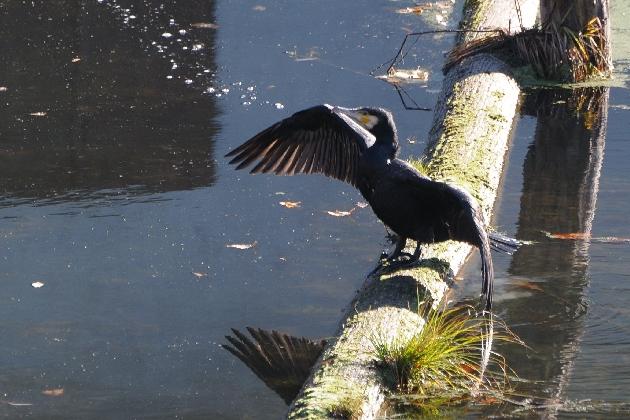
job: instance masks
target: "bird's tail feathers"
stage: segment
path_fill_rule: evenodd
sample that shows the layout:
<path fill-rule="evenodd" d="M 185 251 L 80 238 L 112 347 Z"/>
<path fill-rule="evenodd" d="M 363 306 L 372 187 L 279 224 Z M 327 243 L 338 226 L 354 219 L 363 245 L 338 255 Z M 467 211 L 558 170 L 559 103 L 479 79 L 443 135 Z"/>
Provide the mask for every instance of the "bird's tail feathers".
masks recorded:
<path fill-rule="evenodd" d="M 482 283 L 482 294 L 485 298 L 485 311 L 490 311 L 492 307 L 494 273 L 492 260 L 490 243 L 484 231 L 480 231 L 480 245 L 479 247 L 481 259 Z"/>
<path fill-rule="evenodd" d="M 488 235 L 490 243 L 490 247 L 494 250 L 500 252 L 511 255 L 525 243 L 514 238 L 509 237 L 496 232 L 489 232 Z"/>

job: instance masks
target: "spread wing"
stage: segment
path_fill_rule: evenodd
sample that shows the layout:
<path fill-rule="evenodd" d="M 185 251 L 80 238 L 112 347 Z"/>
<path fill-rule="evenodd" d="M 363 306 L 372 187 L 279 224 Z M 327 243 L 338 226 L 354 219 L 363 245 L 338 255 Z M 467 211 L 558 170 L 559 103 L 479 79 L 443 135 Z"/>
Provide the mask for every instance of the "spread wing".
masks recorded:
<path fill-rule="evenodd" d="M 272 172 L 279 175 L 293 175 L 297 173 L 321 173 L 357 186 L 358 163 L 362 153 L 375 143 L 375 137 L 343 112 L 352 110 L 328 105 L 319 105 L 299 112 L 273 125 L 256 135 L 240 146 L 228 153 L 225 157 L 233 157 L 230 164 L 238 164 L 237 169 L 241 169 L 257 161 L 250 173 L 263 173 Z"/>

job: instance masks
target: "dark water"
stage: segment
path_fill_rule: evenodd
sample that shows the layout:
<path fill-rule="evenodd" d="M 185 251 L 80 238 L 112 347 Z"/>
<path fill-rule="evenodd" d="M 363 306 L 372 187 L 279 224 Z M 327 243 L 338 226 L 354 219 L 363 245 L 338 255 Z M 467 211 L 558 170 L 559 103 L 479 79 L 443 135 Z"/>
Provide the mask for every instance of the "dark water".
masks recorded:
<path fill-rule="evenodd" d="M 332 335 L 343 310 L 384 245 L 384 230 L 368 209 L 356 210 L 351 217 L 331 218 L 326 210 L 350 210 L 361 197 L 352 187 L 319 177 L 254 177 L 229 169 L 222 155 L 258 130 L 298 109 L 325 102 L 343 105 L 377 104 L 394 110 L 403 140 L 403 155 L 420 154 L 432 113 L 404 110 L 394 89 L 367 74 L 394 54 L 404 30 L 429 28 L 418 16 L 393 13 L 401 2 L 297 2 L 56 0 L 0 2 L 0 282 L 0 415 L 6 418 L 279 418 L 286 410 L 284 403 L 220 346 L 230 328 L 250 325 L 314 337 Z M 630 91 L 624 86 L 610 89 L 606 135 L 595 139 L 588 115 L 576 118 L 556 99 L 547 117 L 523 116 L 516 129 L 495 223 L 505 232 L 538 242 L 511 258 L 497 257 L 496 310 L 532 349 L 504 349 L 515 370 L 525 381 L 522 391 L 571 410 L 606 416 L 630 403 L 629 313 L 626 309 L 629 243 L 550 239 L 540 232 L 575 233 L 590 230 L 592 237 L 630 237 L 626 206 L 630 189 L 627 141 Z M 420 106 L 433 106 L 442 82 L 438 67 L 452 40 L 428 37 L 419 42 L 405 65 L 427 67 L 433 72 L 427 87 L 411 86 L 410 93 Z M 477 266 L 471 263 L 460 293 L 472 297 L 478 292 Z M 288 210 L 278 203 L 299 200 L 302 207 Z M 225 245 L 255 243 L 253 249 L 237 250 Z M 557 406 L 542 413 L 557 414 Z"/>

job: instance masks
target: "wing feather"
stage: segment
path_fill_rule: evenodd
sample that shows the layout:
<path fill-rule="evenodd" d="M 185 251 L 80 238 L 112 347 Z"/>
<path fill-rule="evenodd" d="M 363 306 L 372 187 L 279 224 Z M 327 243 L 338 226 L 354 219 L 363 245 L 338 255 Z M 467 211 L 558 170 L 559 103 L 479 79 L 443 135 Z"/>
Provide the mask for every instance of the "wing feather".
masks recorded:
<path fill-rule="evenodd" d="M 225 156 L 232 157 L 231 164 L 237 164 L 237 169 L 241 169 L 255 163 L 251 173 L 263 173 L 272 172 L 279 175 L 292 175 L 298 173 L 321 173 L 357 186 L 357 166 L 361 156 L 375 141 L 374 136 L 364 129 L 343 113 L 344 109 L 325 105 L 320 105 L 299 112 L 267 128 L 230 152 Z"/>

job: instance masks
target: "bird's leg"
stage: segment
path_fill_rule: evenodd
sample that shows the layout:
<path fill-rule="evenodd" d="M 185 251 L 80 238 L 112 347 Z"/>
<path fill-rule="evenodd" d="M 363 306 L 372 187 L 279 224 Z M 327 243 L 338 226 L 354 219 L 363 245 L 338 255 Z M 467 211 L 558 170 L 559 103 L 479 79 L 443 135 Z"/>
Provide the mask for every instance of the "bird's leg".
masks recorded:
<path fill-rule="evenodd" d="M 403 250 L 406 244 L 407 238 L 402 236 L 398 236 L 398 239 L 395 246 L 394 250 L 386 257 L 387 261 L 392 261 L 397 258 L 403 254 Z"/>
<path fill-rule="evenodd" d="M 380 257 L 379 262 L 376 266 L 372 271 L 368 273 L 368 277 L 372 275 L 381 269 L 386 263 L 391 264 L 395 261 L 395 259 L 403 255 L 409 255 L 402 252 L 406 244 L 407 238 L 402 236 L 398 236 L 394 250 L 388 255 L 384 250 Z"/>
<path fill-rule="evenodd" d="M 393 270 L 412 266 L 420 259 L 421 255 L 421 246 L 419 242 L 417 242 L 416 247 L 413 254 L 403 253 L 400 255 L 407 255 L 410 257 L 405 260 L 401 260 L 391 263 L 388 268 Z"/>

